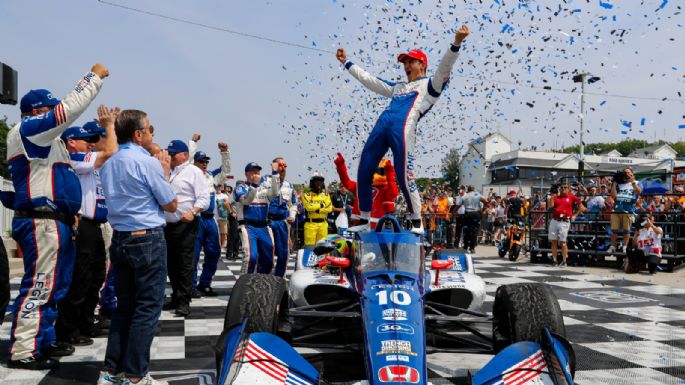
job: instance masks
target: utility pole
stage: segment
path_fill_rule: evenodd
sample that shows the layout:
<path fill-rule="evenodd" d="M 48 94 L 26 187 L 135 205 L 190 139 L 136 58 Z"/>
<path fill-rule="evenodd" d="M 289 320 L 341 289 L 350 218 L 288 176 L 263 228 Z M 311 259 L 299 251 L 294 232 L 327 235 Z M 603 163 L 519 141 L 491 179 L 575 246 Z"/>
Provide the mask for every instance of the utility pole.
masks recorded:
<path fill-rule="evenodd" d="M 585 83 L 591 84 L 601 79 L 597 76 L 593 76 L 589 73 L 586 72 L 577 74 L 573 77 L 573 81 L 577 83 L 581 83 L 581 108 L 580 131 L 580 139 L 578 171 L 578 177 L 581 182 L 581 184 L 584 177 L 584 166 L 585 154 L 584 135 L 585 127 L 584 129 L 585 113 L 584 105 L 585 93 Z"/>

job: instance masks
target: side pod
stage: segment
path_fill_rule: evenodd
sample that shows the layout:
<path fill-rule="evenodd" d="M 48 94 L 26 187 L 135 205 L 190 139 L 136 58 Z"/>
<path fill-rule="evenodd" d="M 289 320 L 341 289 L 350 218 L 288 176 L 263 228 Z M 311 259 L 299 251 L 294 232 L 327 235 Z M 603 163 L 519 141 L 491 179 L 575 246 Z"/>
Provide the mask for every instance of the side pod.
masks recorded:
<path fill-rule="evenodd" d="M 228 334 L 224 348 L 223 360 L 218 371 L 218 385 L 318 385 L 319 381 L 319 372 L 305 360 L 302 356 L 283 340 L 276 336 L 269 333 L 256 333 L 248 334 L 244 333 L 245 323 L 234 327 Z"/>
<path fill-rule="evenodd" d="M 560 385 L 574 385 L 572 375 L 574 363 L 574 354 L 570 344 L 560 336 L 551 333 L 545 328 L 542 344 L 526 341 L 515 343 L 505 348 L 493 358 L 479 371 L 472 378 L 472 385 L 512 384 L 523 385 L 529 384 Z"/>

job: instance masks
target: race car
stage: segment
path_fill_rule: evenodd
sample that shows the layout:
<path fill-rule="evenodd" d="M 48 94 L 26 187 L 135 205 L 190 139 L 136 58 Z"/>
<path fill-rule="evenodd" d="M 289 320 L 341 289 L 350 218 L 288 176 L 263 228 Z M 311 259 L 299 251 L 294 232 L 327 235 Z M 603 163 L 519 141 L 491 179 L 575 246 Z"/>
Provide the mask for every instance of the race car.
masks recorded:
<path fill-rule="evenodd" d="M 226 312 L 224 329 L 216 346 L 218 384 L 319 384 L 356 381 L 360 384 L 428 384 L 427 355 L 438 352 L 496 354 L 487 364 L 470 378 L 472 384 L 573 384 L 575 357 L 570 343 L 566 340 L 562 314 L 552 290 L 544 284 L 526 283 L 500 286 L 496 291 L 492 315 L 480 312 L 485 296 L 485 283 L 475 274 L 470 254 L 438 253 L 427 267 L 421 237 L 401 228 L 395 218 L 387 216 L 381 219 L 375 231 L 355 233 L 353 239 L 333 238 L 327 243 L 299 253 L 296 269 L 288 282 L 272 275 L 252 274 L 240 276 L 233 289 Z M 482 328 L 486 324 L 492 333 Z"/>

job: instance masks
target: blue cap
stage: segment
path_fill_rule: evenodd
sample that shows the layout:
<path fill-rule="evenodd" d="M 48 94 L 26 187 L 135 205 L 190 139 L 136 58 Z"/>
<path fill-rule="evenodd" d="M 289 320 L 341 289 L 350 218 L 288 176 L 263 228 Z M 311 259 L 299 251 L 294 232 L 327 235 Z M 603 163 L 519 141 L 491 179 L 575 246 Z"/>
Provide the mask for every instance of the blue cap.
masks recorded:
<path fill-rule="evenodd" d="M 93 134 L 97 134 L 104 137 L 106 136 L 106 132 L 104 128 L 100 126 L 97 122 L 93 121 L 91 121 L 84 124 L 83 129 Z"/>
<path fill-rule="evenodd" d="M 256 168 L 260 170 L 263 168 L 260 166 L 255 162 L 249 162 L 245 167 L 245 172 L 251 171 Z"/>
<path fill-rule="evenodd" d="M 30 90 L 27 94 L 23 96 L 20 102 L 20 109 L 22 113 L 27 113 L 34 109 L 47 106 L 50 107 L 57 105 L 60 101 L 60 100 L 53 97 L 51 92 L 45 89 L 36 89 L 34 90 Z"/>
<path fill-rule="evenodd" d="M 82 139 L 94 137 L 98 134 L 90 132 L 82 127 L 75 126 L 69 128 L 65 130 L 61 136 L 61 138 L 65 143 L 69 139 L 77 140 Z"/>
<path fill-rule="evenodd" d="M 194 156 L 194 161 L 210 160 L 211 158 L 207 156 L 205 152 L 201 151 L 197 151 Z"/>
<path fill-rule="evenodd" d="M 186 143 L 180 140 L 172 140 L 169 144 L 167 148 L 167 151 L 171 154 L 179 153 L 184 152 L 190 152 Z"/>

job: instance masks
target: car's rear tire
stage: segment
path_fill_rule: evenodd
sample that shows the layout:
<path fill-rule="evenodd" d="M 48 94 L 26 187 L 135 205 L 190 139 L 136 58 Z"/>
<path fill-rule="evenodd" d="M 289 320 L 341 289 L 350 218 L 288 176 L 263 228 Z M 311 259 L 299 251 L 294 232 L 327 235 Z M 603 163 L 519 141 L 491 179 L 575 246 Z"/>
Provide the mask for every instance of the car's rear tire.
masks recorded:
<path fill-rule="evenodd" d="M 543 338 L 543 332 L 546 326 L 552 332 L 565 337 L 565 330 L 562 313 L 556 297 L 549 286 L 541 283 L 520 283 L 518 284 L 502 285 L 497 289 L 493 306 L 493 350 L 497 353 L 511 344 L 522 341 L 542 342 Z"/>
<path fill-rule="evenodd" d="M 517 260 L 519 256 L 521 249 L 521 245 L 517 244 L 516 244 L 512 246 L 512 247 L 509 251 L 509 260 L 512 261 L 512 262 Z"/>

